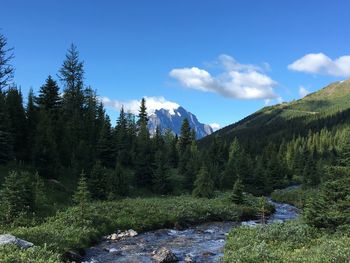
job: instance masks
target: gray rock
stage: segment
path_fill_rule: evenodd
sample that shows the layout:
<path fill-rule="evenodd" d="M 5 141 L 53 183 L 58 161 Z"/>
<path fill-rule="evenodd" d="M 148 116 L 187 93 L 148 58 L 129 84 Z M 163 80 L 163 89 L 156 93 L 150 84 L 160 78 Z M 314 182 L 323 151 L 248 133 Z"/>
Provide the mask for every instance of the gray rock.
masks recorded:
<path fill-rule="evenodd" d="M 155 251 L 154 252 L 152 257 L 155 262 L 160 263 L 171 263 L 178 262 L 178 258 L 176 256 L 172 251 L 165 247 L 163 247 Z"/>
<path fill-rule="evenodd" d="M 0 235 L 0 246 L 5 245 L 12 244 L 17 246 L 22 249 L 26 249 L 31 247 L 35 245 L 34 244 L 24 240 L 18 238 L 12 235 L 8 234 L 2 234 L 4 235 Z"/>

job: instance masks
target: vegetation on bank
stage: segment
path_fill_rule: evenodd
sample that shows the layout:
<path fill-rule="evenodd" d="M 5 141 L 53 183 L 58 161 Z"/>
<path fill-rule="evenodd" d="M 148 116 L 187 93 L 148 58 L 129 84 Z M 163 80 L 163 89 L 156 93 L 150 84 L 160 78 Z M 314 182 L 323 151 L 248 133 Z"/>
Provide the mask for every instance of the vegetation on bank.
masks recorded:
<path fill-rule="evenodd" d="M 350 236 L 340 233 L 327 233 L 318 229 L 301 222 L 290 222 L 282 224 L 276 224 L 254 227 L 245 227 L 233 228 L 228 237 L 225 249 L 224 262 L 231 263 L 252 263 L 256 262 L 291 263 L 303 263 L 308 262 L 319 263 L 348 262 L 350 257 Z"/>
<path fill-rule="evenodd" d="M 249 195 L 245 195 L 245 201 L 240 205 L 233 204 L 230 198 L 229 194 L 220 194 L 220 196 L 211 199 L 201 198 L 194 198 L 190 196 L 143 198 L 129 198 L 118 201 L 113 201 L 95 202 L 87 204 L 84 208 L 84 213 L 82 218 L 81 206 L 71 207 L 65 211 L 59 212 L 54 216 L 49 218 L 44 222 L 35 226 L 21 227 L 17 227 L 1 226 L 0 233 L 9 233 L 31 242 L 40 247 L 17 255 L 21 255 L 16 262 L 30 262 L 36 258 L 40 262 L 46 258 L 53 260 L 67 251 L 87 247 L 95 240 L 99 240 L 102 235 L 110 234 L 118 229 L 134 229 L 138 231 L 142 231 L 166 227 L 191 224 L 195 224 L 206 221 L 225 220 L 232 220 L 236 221 L 257 218 L 259 207 L 258 199 Z M 11 248 L 1 250 L 0 262 L 12 262 L 10 259 L 14 257 L 18 251 Z M 269 213 L 273 209 L 269 207 Z"/>
<path fill-rule="evenodd" d="M 299 208 L 304 208 L 308 200 L 313 197 L 317 195 L 318 189 L 316 188 L 293 187 L 288 189 L 276 190 L 271 193 L 271 198 L 276 201 L 278 202 L 287 203 L 295 206 Z"/>

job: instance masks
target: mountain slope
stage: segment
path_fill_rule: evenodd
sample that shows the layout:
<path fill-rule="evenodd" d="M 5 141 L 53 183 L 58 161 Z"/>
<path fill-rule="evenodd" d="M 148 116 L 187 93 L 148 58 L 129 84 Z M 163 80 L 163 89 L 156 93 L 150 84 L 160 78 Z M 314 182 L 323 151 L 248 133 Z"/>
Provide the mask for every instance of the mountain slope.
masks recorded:
<path fill-rule="evenodd" d="M 190 127 L 195 130 L 197 139 L 200 139 L 212 133 L 213 131 L 211 127 L 206 124 L 200 123 L 195 115 L 183 108 L 183 107 L 179 106 L 178 108 L 170 110 L 166 109 L 155 110 L 149 117 L 148 127 L 151 134 L 155 133 L 157 126 L 159 126 L 163 132 L 165 129 L 169 129 L 175 134 L 180 134 L 182 122 L 186 117 L 190 123 Z"/>
<path fill-rule="evenodd" d="M 225 140 L 230 141 L 235 137 L 244 140 L 251 138 L 265 140 L 272 140 L 275 138 L 282 137 L 286 140 L 288 136 L 296 136 L 308 132 L 308 129 L 320 129 L 326 126 L 337 124 L 341 121 L 345 121 L 349 117 L 350 101 L 350 79 L 333 83 L 316 92 L 312 93 L 301 99 L 287 103 L 283 103 L 263 108 L 256 112 L 237 122 L 217 131 L 211 135 L 201 140 L 200 144 L 203 145 L 210 143 L 214 136 L 219 136 Z"/>

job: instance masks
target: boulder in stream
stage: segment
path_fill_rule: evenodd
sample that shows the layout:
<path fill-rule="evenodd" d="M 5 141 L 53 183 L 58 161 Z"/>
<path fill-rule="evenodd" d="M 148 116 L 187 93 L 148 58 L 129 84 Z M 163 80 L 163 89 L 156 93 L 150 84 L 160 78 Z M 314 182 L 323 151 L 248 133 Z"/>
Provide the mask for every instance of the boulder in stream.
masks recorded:
<path fill-rule="evenodd" d="M 165 247 L 161 247 L 161 248 L 153 252 L 153 257 L 152 255 L 153 260 L 157 263 L 171 263 L 178 262 L 178 259 L 174 253 L 169 249 Z"/>
<path fill-rule="evenodd" d="M 15 245 L 20 248 L 22 249 L 26 249 L 31 247 L 35 245 L 34 244 L 30 242 L 20 239 L 12 235 L 8 234 L 2 234 L 4 235 L 0 235 L 0 246 L 10 244 Z"/>

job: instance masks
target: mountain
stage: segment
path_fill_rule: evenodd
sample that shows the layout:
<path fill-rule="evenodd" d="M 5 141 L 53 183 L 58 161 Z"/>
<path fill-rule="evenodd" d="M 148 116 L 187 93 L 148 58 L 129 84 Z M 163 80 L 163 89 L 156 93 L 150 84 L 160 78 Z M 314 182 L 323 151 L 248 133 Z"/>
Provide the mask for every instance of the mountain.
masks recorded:
<path fill-rule="evenodd" d="M 330 128 L 334 126 L 350 120 L 350 79 L 342 81 L 334 82 L 316 92 L 310 94 L 301 99 L 283 103 L 272 106 L 265 107 L 258 111 L 235 123 L 225 127 L 202 139 L 200 145 L 206 145 L 212 141 L 214 137 L 219 136 L 224 140 L 230 142 L 236 137 L 244 141 L 250 141 L 249 144 L 257 144 L 276 139 L 281 140 L 287 140 L 294 136 L 303 135 L 310 130 L 316 131 L 325 127 Z M 253 145 L 248 147 L 255 147 Z"/>
<path fill-rule="evenodd" d="M 179 106 L 178 108 L 170 109 L 163 109 L 155 110 L 149 117 L 148 127 L 151 134 L 155 133 L 157 126 L 159 126 L 162 131 L 169 129 L 175 133 L 179 135 L 181 130 L 181 126 L 184 119 L 187 118 L 190 124 L 191 128 L 195 130 L 197 139 L 200 139 L 212 133 L 213 131 L 211 127 L 206 124 L 200 123 L 195 115 L 183 108 L 183 107 Z"/>

